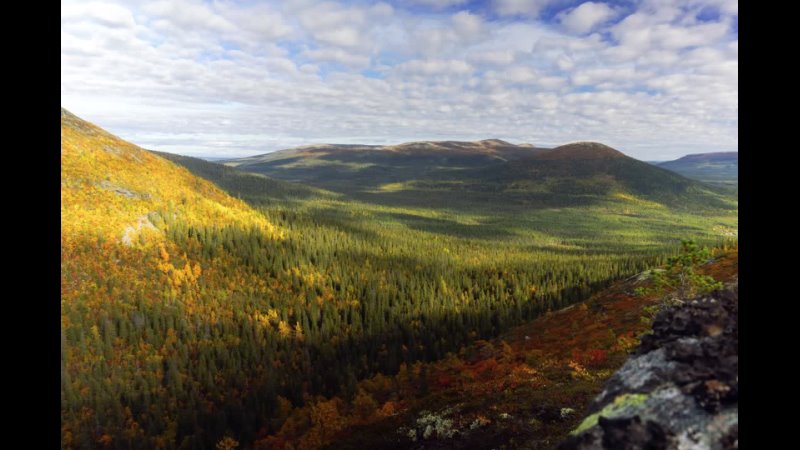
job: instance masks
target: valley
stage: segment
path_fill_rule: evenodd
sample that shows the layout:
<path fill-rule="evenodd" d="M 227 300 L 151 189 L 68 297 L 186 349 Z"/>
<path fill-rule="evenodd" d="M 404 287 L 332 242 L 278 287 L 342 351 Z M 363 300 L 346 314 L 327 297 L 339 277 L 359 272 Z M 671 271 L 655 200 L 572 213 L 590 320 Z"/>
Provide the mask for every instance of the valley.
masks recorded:
<path fill-rule="evenodd" d="M 577 143 L 546 150 L 499 141 L 414 143 L 388 147 L 352 146 L 310 146 L 219 164 L 188 157 L 147 151 L 114 136 L 62 109 L 61 196 L 62 283 L 61 312 L 62 448 L 310 448 L 319 448 L 341 438 L 333 448 L 354 448 L 364 443 L 339 434 L 350 426 L 377 426 L 365 418 L 410 413 L 409 385 L 431 392 L 438 362 L 460 357 L 523 325 L 531 346 L 544 344 L 558 310 L 596 296 L 615 283 L 660 264 L 677 252 L 681 238 L 709 246 L 735 246 L 738 227 L 738 200 L 724 190 L 651 166 L 598 143 Z M 614 342 L 638 328 L 606 323 L 615 330 Z M 600 385 L 589 383 L 578 397 L 586 400 Z M 636 322 L 638 308 L 627 311 Z M 552 437 L 567 429 L 561 423 Z"/>

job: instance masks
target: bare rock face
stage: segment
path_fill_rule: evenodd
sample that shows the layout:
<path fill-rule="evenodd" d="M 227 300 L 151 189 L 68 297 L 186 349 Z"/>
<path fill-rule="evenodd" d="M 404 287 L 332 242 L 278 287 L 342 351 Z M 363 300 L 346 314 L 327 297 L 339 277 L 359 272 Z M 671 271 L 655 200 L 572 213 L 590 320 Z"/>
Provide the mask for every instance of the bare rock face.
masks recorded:
<path fill-rule="evenodd" d="M 626 449 L 698 449 L 738 449 L 738 285 L 733 284 L 720 291 L 691 300 L 681 305 L 663 310 L 655 319 L 652 332 L 644 337 L 634 354 L 618 372 L 610 378 L 604 390 L 594 401 L 590 408 L 590 414 L 559 448 L 563 450 Z"/>

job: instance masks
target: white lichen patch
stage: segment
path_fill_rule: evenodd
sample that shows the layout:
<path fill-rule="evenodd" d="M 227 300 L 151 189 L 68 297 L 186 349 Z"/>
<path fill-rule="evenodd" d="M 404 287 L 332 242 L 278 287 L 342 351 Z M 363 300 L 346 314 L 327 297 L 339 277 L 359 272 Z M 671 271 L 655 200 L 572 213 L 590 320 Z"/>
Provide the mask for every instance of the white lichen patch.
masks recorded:
<path fill-rule="evenodd" d="M 454 425 L 454 420 L 448 417 L 455 412 L 456 408 L 450 407 L 438 412 L 425 411 L 421 411 L 419 416 L 415 422 L 415 426 L 411 427 L 400 427 L 396 432 L 407 437 L 413 442 L 415 442 L 420 439 L 430 439 L 434 438 L 443 439 L 448 439 L 453 437 L 459 431 Z"/>

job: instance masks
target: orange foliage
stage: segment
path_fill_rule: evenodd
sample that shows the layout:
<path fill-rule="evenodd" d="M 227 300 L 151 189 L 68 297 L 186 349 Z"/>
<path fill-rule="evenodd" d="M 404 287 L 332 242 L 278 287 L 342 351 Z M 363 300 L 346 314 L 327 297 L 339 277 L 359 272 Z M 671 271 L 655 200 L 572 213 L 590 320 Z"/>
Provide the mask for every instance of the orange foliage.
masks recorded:
<path fill-rule="evenodd" d="M 113 437 L 108 434 L 103 434 L 98 441 L 98 443 L 104 446 L 107 446 L 111 444 L 113 440 Z"/>
<path fill-rule="evenodd" d="M 608 351 L 601 349 L 593 349 L 585 351 L 576 350 L 573 351 L 573 357 L 580 365 L 592 368 L 602 367 L 608 358 Z"/>
<path fill-rule="evenodd" d="M 485 360 L 479 361 L 472 369 L 477 376 L 482 379 L 489 379 L 493 377 L 495 370 L 498 366 L 497 360 L 493 357 Z"/>
<path fill-rule="evenodd" d="M 390 401 L 386 401 L 383 405 L 378 411 L 378 415 L 383 418 L 390 417 L 395 415 L 399 413 L 399 408 L 396 402 Z"/>
<path fill-rule="evenodd" d="M 346 418 L 342 417 L 339 411 L 341 400 L 335 397 L 333 399 L 320 401 L 312 405 L 310 411 L 311 415 L 312 427 L 301 439 L 299 443 L 298 450 L 312 450 L 320 448 L 325 444 L 331 441 L 335 434 L 347 426 L 347 422 Z"/>

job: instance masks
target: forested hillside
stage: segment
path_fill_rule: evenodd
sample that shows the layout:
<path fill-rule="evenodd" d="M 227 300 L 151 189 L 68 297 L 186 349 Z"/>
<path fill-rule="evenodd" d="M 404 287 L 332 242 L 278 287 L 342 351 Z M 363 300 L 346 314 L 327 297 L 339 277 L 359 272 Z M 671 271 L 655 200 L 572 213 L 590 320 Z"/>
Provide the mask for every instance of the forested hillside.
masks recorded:
<path fill-rule="evenodd" d="M 737 222 L 728 215 L 674 215 L 662 206 L 624 198 L 597 208 L 597 216 L 577 207 L 543 211 L 539 215 L 491 217 L 479 214 L 360 203 L 330 192 L 229 171 L 196 160 L 173 158 L 187 169 L 124 141 L 62 110 L 61 192 L 62 286 L 61 305 L 62 449 L 178 449 L 251 448 L 254 441 L 282 430 L 291 409 L 333 397 L 343 413 L 359 406 L 358 381 L 379 374 L 396 374 L 420 360 L 437 360 L 477 339 L 488 339 L 515 325 L 582 299 L 619 277 L 630 275 L 659 262 L 675 248 L 676 238 L 689 235 L 705 242 L 719 241 Z M 307 419 L 319 432 L 309 434 L 298 448 L 317 448 L 323 442 L 329 416 L 321 412 Z"/>
<path fill-rule="evenodd" d="M 494 339 L 478 341 L 439 361 L 409 365 L 393 377 L 377 376 L 359 383 L 355 409 L 336 408 L 336 398 L 292 410 L 290 419 L 278 433 L 260 439 L 258 448 L 285 449 L 321 431 L 310 426 L 308 418 L 317 411 L 340 411 L 325 431 L 326 449 L 347 450 L 375 449 L 392 450 L 427 448 L 433 449 L 483 450 L 495 448 L 535 450 L 553 450 L 579 426 L 590 411 L 591 398 L 602 393 L 608 397 L 615 397 L 603 389 L 612 373 L 623 365 L 641 338 L 647 340 L 654 314 L 660 309 L 662 293 L 654 289 L 650 272 L 619 281 L 593 295 L 586 301 L 513 328 Z M 726 249 L 718 248 L 710 262 L 703 261 L 698 273 L 725 282 L 738 279 L 738 249 L 734 246 Z M 643 362 L 627 372 L 631 390 L 641 389 L 642 371 L 649 371 L 651 382 L 670 370 L 678 379 L 686 364 L 659 364 L 662 360 Z M 634 426 L 619 435 L 617 442 L 639 442 L 639 446 L 604 445 L 604 449 L 641 448 L 642 439 L 655 436 L 640 432 Z M 713 326 L 684 326 L 689 321 L 698 321 L 694 315 L 677 321 L 672 325 L 682 333 L 715 332 Z M 675 425 L 691 427 L 697 423 L 678 419 L 686 413 L 683 409 L 666 407 L 660 410 L 675 417 Z M 712 365 L 720 360 L 717 353 L 705 353 L 693 352 L 691 358 L 708 358 Z M 691 371 L 690 377 L 711 377 L 718 368 Z M 711 396 L 736 394 L 709 389 Z M 660 402 L 674 401 L 674 397 L 662 396 Z M 723 433 L 725 429 L 721 427 L 711 433 Z"/>

